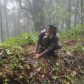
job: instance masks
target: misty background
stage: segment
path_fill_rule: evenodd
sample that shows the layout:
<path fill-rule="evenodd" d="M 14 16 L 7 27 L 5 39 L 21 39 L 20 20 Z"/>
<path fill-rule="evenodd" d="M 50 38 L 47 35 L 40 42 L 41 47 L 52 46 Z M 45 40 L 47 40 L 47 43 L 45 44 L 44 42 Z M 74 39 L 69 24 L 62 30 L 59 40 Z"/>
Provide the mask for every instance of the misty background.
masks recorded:
<path fill-rule="evenodd" d="M 24 32 L 38 32 L 45 28 L 45 26 L 51 24 L 55 25 L 58 29 L 58 31 L 66 31 L 66 30 L 71 28 L 75 28 L 79 25 L 83 25 L 84 23 L 84 0 L 0 0 L 0 42 L 2 42 L 11 37 L 16 36 Z"/>

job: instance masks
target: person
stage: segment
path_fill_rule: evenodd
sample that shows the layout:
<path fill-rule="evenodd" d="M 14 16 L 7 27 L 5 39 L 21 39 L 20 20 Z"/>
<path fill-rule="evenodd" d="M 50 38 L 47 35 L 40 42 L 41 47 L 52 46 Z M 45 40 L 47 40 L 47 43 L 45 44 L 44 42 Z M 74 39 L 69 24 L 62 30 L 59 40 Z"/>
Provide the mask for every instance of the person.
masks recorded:
<path fill-rule="evenodd" d="M 61 48 L 61 47 L 58 42 L 59 40 L 58 36 L 56 35 L 57 33 L 57 28 L 53 25 L 48 25 L 46 29 L 42 30 L 39 36 L 38 43 L 37 41 L 36 52 L 35 50 L 36 54 L 36 58 L 38 58 L 45 55 L 50 56 L 55 56 L 55 50 L 57 50 Z"/>

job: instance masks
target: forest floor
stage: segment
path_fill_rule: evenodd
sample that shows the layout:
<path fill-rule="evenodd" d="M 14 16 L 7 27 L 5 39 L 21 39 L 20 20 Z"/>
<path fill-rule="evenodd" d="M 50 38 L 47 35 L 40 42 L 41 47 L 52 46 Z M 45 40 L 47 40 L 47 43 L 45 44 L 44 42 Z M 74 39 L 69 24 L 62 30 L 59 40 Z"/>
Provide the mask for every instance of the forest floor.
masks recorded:
<path fill-rule="evenodd" d="M 0 56 L 2 56 L 2 58 L 0 58 L 1 62 L 0 60 L 0 84 L 84 84 L 84 46 L 83 42 L 82 44 L 79 38 L 79 40 L 74 39 L 66 40 L 61 39 L 62 47 L 63 48 L 57 51 L 56 52 L 56 57 L 44 57 L 44 56 L 38 59 L 35 59 L 35 54 L 29 52 L 31 52 L 35 50 L 35 45 L 26 45 L 21 47 L 24 49 L 24 54 L 22 54 L 23 49 L 20 53 L 18 50 L 22 48 L 14 47 L 14 49 L 13 54 L 7 49 L 5 51 L 2 49 L 0 49 Z M 19 55 L 23 55 L 22 57 Z M 17 60 L 18 57 L 19 60 Z M 79 45 L 80 43 L 80 47 Z M 14 57 L 13 55 L 14 54 Z M 16 58 L 15 57 L 16 55 Z"/>
<path fill-rule="evenodd" d="M 33 79 L 31 84 L 83 84 L 84 83 L 84 79 L 83 80 L 83 82 L 77 81 L 82 79 L 83 77 L 84 78 L 84 56 L 84 52 L 78 51 L 78 50 L 76 51 L 74 46 L 78 44 L 79 43 L 81 42 L 74 40 L 69 40 L 67 41 L 62 41 L 63 48 L 60 50 L 56 51 L 56 57 L 44 57 L 44 56 L 39 59 L 35 59 L 34 57 L 36 56 L 32 53 L 30 55 L 29 53 L 35 50 L 35 45 L 30 45 L 25 47 L 25 51 L 26 55 L 24 59 L 25 64 L 27 64 L 28 65 L 29 63 L 28 69 L 30 65 L 31 68 L 30 71 L 30 78 L 33 77 L 35 77 L 38 81 L 40 83 L 32 83 L 36 80 Z M 78 79 L 74 81 L 74 78 Z M 65 79 L 65 83 L 64 82 Z M 80 48 L 79 49 L 80 51 Z M 46 82 L 47 80 L 47 83 Z"/>

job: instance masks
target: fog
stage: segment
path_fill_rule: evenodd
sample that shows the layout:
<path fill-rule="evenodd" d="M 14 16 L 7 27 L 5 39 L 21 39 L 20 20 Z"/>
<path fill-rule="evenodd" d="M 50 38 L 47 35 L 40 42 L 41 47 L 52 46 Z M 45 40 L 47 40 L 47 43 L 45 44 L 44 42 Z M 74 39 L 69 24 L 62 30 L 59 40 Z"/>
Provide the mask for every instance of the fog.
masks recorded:
<path fill-rule="evenodd" d="M 75 28 L 79 25 L 80 25 L 84 24 L 84 0 L 0 0 L 0 42 L 2 42 L 11 37 L 16 36 L 24 32 L 40 32 L 43 28 L 44 30 L 45 26 L 50 24 L 55 25 L 58 29 L 58 31 L 66 31 L 66 30 L 71 28 Z"/>

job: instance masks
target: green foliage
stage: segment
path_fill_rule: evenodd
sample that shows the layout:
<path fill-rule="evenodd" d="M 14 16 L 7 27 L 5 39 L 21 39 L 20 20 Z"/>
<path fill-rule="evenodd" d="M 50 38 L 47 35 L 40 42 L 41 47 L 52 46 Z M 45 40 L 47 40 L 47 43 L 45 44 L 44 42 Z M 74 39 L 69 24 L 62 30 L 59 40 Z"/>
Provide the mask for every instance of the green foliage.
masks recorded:
<path fill-rule="evenodd" d="M 4 42 L 5 43 L 0 44 L 0 48 L 1 47 L 5 49 L 10 48 L 10 44 L 8 44 Z"/>
<path fill-rule="evenodd" d="M 14 38 L 11 38 L 1 44 L 0 45 L 1 49 L 2 48 L 4 52 L 4 59 L 2 60 L 0 60 L 2 65 L 3 64 L 6 62 L 7 63 L 8 62 L 10 66 L 8 66 L 9 68 L 13 70 L 17 69 L 17 68 L 22 66 L 22 64 L 21 63 L 24 58 L 23 56 L 25 55 L 25 51 L 24 50 L 21 46 L 26 45 L 27 43 L 27 45 L 31 44 L 35 44 L 37 42 L 38 38 L 38 34 L 36 32 L 35 34 L 29 33 L 24 33 Z M 8 81 L 4 80 L 4 84 L 7 84 L 7 82 Z"/>
<path fill-rule="evenodd" d="M 70 84 L 74 84 L 74 78 L 73 78 L 70 76 L 65 76 L 64 78 L 70 82 Z"/>
<path fill-rule="evenodd" d="M 6 44 L 7 44 L 11 46 L 17 45 L 17 38 L 9 38 L 8 40 L 3 43 Z"/>
<path fill-rule="evenodd" d="M 11 38 L 1 44 L 0 45 L 1 46 L 4 48 L 9 48 L 13 46 L 19 45 L 20 46 L 27 44 L 35 44 L 37 42 L 38 38 L 38 34 L 36 32 L 35 34 L 29 33 L 24 33 L 14 38 Z"/>
<path fill-rule="evenodd" d="M 65 32 L 61 32 L 60 34 L 62 38 L 67 39 L 77 39 L 78 40 L 83 39 L 84 41 L 83 35 L 84 37 L 84 27 L 82 27 L 78 26 L 80 27 L 70 29 Z"/>
<path fill-rule="evenodd" d="M 84 47 L 80 45 L 76 45 L 74 48 L 74 51 L 80 52 L 78 51 L 83 52 L 84 52 Z"/>
<path fill-rule="evenodd" d="M 21 62 L 23 55 L 24 57 L 25 52 L 24 54 L 24 50 L 21 46 L 28 44 L 35 44 L 36 43 L 38 39 L 38 35 L 36 34 L 28 33 L 24 33 L 14 38 L 11 38 L 1 44 L 0 43 L 0 48 L 1 46 L 4 50 L 5 56 L 3 57 L 7 57 L 7 58 L 11 64 L 12 69 L 17 68 L 19 66 L 21 66 L 20 60 Z"/>
<path fill-rule="evenodd" d="M 3 56 L 8 58 L 6 59 L 10 61 L 8 62 L 12 65 L 11 66 L 12 69 L 17 67 L 21 64 L 20 61 L 21 61 L 23 56 L 24 56 L 24 49 L 21 47 L 17 45 L 15 46 L 13 46 L 9 48 L 4 49 L 5 53 L 5 56 Z M 2 61 L 3 61 L 3 60 L 2 59 Z"/>
<path fill-rule="evenodd" d="M 64 56 L 52 63 L 52 60 L 50 64 L 49 65 L 50 60 L 46 59 L 47 60 L 43 59 L 38 59 L 37 61 L 35 58 L 34 60 L 32 55 L 27 54 L 28 56 L 28 58 L 24 57 L 25 55 L 26 57 L 24 49 L 20 46 L 22 46 L 26 44 L 35 44 L 37 42 L 38 38 L 38 34 L 24 33 L 14 38 L 11 38 L 5 42 L 0 45 L 3 49 L 5 54 L 3 55 L 7 58 L 5 58 L 2 60 L 0 60 L 0 65 L 5 65 L 6 67 L 4 71 L 0 72 L 0 77 L 3 76 L 3 72 L 5 72 L 4 75 L 5 73 L 4 81 L 3 79 L 4 84 L 8 84 L 9 80 L 11 80 L 10 77 L 8 79 L 8 75 L 9 77 L 10 75 L 14 78 L 13 76 L 16 76 L 19 82 L 20 81 L 25 80 L 28 84 L 32 84 L 37 82 L 39 81 L 43 83 L 43 80 L 45 84 L 59 83 L 62 84 L 60 83 L 69 84 L 74 84 L 75 79 L 75 75 L 73 78 L 71 74 L 72 72 L 72 70 L 67 70 L 67 65 L 65 68 L 65 63 L 69 65 L 71 64 L 69 59 L 68 56 L 73 56 L 72 53 L 73 55 L 72 51 L 83 52 L 84 52 L 84 47 L 82 46 L 78 43 L 79 44 L 74 44 L 74 46 L 69 47 L 69 44 L 66 45 L 66 42 L 65 44 L 66 46 L 60 50 L 58 54 L 60 55 L 58 56 Z M 84 33 L 83 33 L 84 31 L 79 28 L 75 28 L 77 29 L 71 29 L 66 32 L 64 32 L 60 33 L 62 38 L 64 39 L 64 41 L 68 39 L 80 39 L 80 38 Z M 67 58 L 68 61 L 64 60 L 65 59 Z M 6 77 L 6 73 L 10 73 L 7 75 Z M 71 67 L 69 66 L 68 66 L 69 69 Z M 70 62 L 68 62 L 69 60 Z"/>
<path fill-rule="evenodd" d="M 57 76 L 53 76 L 52 79 L 56 80 L 60 77 Z"/>
<path fill-rule="evenodd" d="M 3 84 L 8 84 L 8 81 L 10 80 L 6 79 L 3 81 Z"/>
<path fill-rule="evenodd" d="M 29 44 L 35 44 L 36 43 L 38 38 L 37 34 L 28 33 L 24 33 L 20 36 L 16 38 L 20 38 L 17 40 L 20 45 Z"/>

